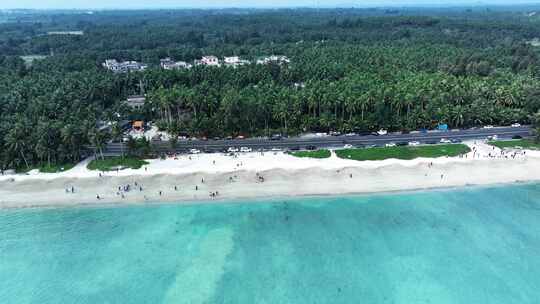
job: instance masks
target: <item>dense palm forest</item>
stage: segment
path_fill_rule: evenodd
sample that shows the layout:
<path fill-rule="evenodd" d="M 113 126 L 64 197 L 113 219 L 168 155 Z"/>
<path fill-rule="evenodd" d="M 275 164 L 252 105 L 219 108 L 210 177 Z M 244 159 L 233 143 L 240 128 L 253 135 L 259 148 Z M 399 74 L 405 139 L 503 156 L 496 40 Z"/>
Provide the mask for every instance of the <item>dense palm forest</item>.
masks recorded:
<path fill-rule="evenodd" d="M 98 123 L 138 119 L 155 122 L 161 128 L 173 134 L 188 133 L 193 136 L 266 135 L 273 133 L 296 134 L 309 131 L 326 131 L 409 130 L 434 127 L 441 122 L 456 128 L 493 124 L 532 123 L 540 108 L 540 75 L 539 52 L 534 42 L 540 35 L 540 18 L 533 7 L 511 10 L 482 8 L 441 10 L 393 10 L 375 9 L 319 10 L 301 9 L 291 10 L 147 11 L 53 12 L 31 11 L 0 13 L 0 168 L 9 168 L 74 162 L 80 159 L 84 146 L 101 144 L 121 133 L 116 127 L 109 135 L 97 130 Z M 249 59 L 272 54 L 289 56 L 290 64 L 248 65 L 235 68 L 198 66 L 191 69 L 168 71 L 159 68 L 159 58 L 170 57 L 177 60 L 191 61 L 204 55 L 237 56 Z M 144 72 L 114 74 L 102 68 L 101 63 L 108 58 L 143 61 L 151 66 Z M 122 102 L 128 95 L 145 93 L 148 101 L 142 111 L 130 111 Z M 48 35 L 47 31 L 82 30 L 84 35 Z M 42 57 L 33 61 L 27 59 L 37 55 Z"/>

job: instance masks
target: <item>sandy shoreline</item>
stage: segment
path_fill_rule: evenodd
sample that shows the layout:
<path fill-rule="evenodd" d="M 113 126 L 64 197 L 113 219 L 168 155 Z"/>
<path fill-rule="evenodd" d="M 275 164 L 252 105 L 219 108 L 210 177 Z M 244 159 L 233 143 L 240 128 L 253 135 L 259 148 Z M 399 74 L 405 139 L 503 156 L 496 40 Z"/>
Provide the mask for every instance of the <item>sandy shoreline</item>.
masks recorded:
<path fill-rule="evenodd" d="M 181 156 L 176 159 L 152 160 L 146 168 L 104 173 L 99 178 L 99 172 L 86 170 L 86 161 L 66 172 L 55 174 L 31 173 L 27 175 L 0 176 L 0 208 L 46 207 L 66 206 L 168 202 L 206 202 L 213 201 L 209 194 L 217 192 L 216 201 L 227 200 L 298 196 L 338 195 L 415 190 L 467 186 L 540 181 L 540 152 L 528 150 L 525 155 L 514 158 L 500 157 L 500 151 L 484 144 L 468 143 L 478 151 L 474 160 L 472 151 L 466 157 L 428 159 L 371 161 L 362 162 L 340 159 L 334 155 L 329 159 L 300 159 L 281 153 L 249 153 L 232 157 L 219 154 L 208 154 L 192 156 Z M 488 153 L 495 154 L 497 158 L 487 158 Z M 130 191 L 123 191 L 126 185 L 130 185 Z M 72 186 L 75 193 L 67 192 Z M 259 176 L 265 177 L 263 183 Z"/>

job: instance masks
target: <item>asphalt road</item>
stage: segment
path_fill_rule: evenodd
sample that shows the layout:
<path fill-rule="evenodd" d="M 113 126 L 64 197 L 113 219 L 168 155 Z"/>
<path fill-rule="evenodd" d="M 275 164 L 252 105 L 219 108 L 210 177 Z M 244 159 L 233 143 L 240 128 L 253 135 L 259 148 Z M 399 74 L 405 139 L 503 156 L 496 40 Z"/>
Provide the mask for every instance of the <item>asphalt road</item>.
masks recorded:
<path fill-rule="evenodd" d="M 488 129 L 474 129 L 443 131 L 430 131 L 426 133 L 413 132 L 408 134 L 390 134 L 379 136 L 370 135 L 364 136 L 355 135 L 351 136 L 344 135 L 338 136 L 298 137 L 287 138 L 280 140 L 274 140 L 258 138 L 248 139 L 216 140 L 190 140 L 178 141 L 176 152 L 187 152 L 191 149 L 198 149 L 202 151 L 213 152 L 225 150 L 230 147 L 248 147 L 254 150 L 262 149 L 269 150 L 274 148 L 285 149 L 306 149 L 309 145 L 318 148 L 343 147 L 346 143 L 357 147 L 373 145 L 382 146 L 388 143 L 394 143 L 416 141 L 423 143 L 432 143 L 439 142 L 442 138 L 451 139 L 467 140 L 474 139 L 484 139 L 488 136 L 496 135 L 500 138 L 510 138 L 516 135 L 525 137 L 530 135 L 531 128 L 527 126 L 520 127 L 499 127 Z M 125 144 L 121 143 L 109 143 L 105 152 L 109 155 L 119 155 L 126 150 Z M 154 149 L 159 152 L 169 152 L 173 151 L 169 143 L 162 141 L 153 141 L 152 144 Z"/>

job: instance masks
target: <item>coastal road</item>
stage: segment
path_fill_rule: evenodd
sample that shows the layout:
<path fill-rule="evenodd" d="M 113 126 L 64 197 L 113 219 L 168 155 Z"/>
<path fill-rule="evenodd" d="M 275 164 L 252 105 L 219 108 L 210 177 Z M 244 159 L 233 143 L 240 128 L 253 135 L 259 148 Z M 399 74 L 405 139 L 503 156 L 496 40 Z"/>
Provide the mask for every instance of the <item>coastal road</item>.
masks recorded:
<path fill-rule="evenodd" d="M 223 151 L 231 147 L 248 147 L 254 150 L 264 149 L 269 150 L 274 148 L 283 149 L 305 149 L 309 147 L 323 148 L 342 147 L 347 144 L 359 147 L 372 145 L 383 146 L 388 143 L 394 143 L 416 141 L 423 143 L 438 143 L 442 138 L 463 140 L 480 139 L 496 135 L 500 138 L 510 138 L 517 135 L 524 137 L 530 136 L 531 129 L 528 125 L 519 127 L 496 127 L 487 129 L 481 128 L 458 130 L 442 131 L 414 132 L 406 134 L 399 134 L 393 133 L 379 136 L 371 135 L 362 136 L 358 135 L 324 136 L 302 137 L 292 137 L 279 140 L 273 140 L 260 138 L 221 140 L 179 140 L 175 152 L 186 152 L 192 149 L 197 149 L 202 151 L 211 152 Z M 125 143 L 109 143 L 105 151 L 109 155 L 120 155 L 127 150 Z M 158 152 L 173 152 L 170 144 L 164 141 L 152 141 L 153 148 Z"/>

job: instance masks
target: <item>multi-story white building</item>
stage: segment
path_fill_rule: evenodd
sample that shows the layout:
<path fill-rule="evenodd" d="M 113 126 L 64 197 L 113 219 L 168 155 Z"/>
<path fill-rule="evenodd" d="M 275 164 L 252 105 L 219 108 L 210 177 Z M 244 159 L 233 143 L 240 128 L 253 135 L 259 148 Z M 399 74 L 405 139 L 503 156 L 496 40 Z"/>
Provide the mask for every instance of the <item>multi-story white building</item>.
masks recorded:
<path fill-rule="evenodd" d="M 203 56 L 201 60 L 200 61 L 202 65 L 213 66 L 220 66 L 218 58 L 215 56 Z"/>
<path fill-rule="evenodd" d="M 273 55 L 271 56 L 262 58 L 256 61 L 258 62 L 255 63 L 260 64 L 267 64 L 274 63 L 281 64 L 290 63 L 290 59 L 288 57 L 284 56 L 281 56 Z"/>
<path fill-rule="evenodd" d="M 192 65 L 186 62 L 182 61 L 175 62 L 169 58 L 165 58 L 160 60 L 160 66 L 164 69 L 168 70 L 183 69 L 188 69 L 192 67 Z"/>
<path fill-rule="evenodd" d="M 231 57 L 224 57 L 224 59 L 225 65 L 234 67 L 242 65 L 248 64 L 251 62 L 248 60 L 243 60 L 238 57 L 238 56 L 235 56 Z"/>
<path fill-rule="evenodd" d="M 118 73 L 122 73 L 136 71 L 142 71 L 146 69 L 147 65 L 140 63 L 136 61 L 129 61 L 119 62 L 115 59 L 107 59 L 103 64 L 104 67 L 113 72 Z"/>

